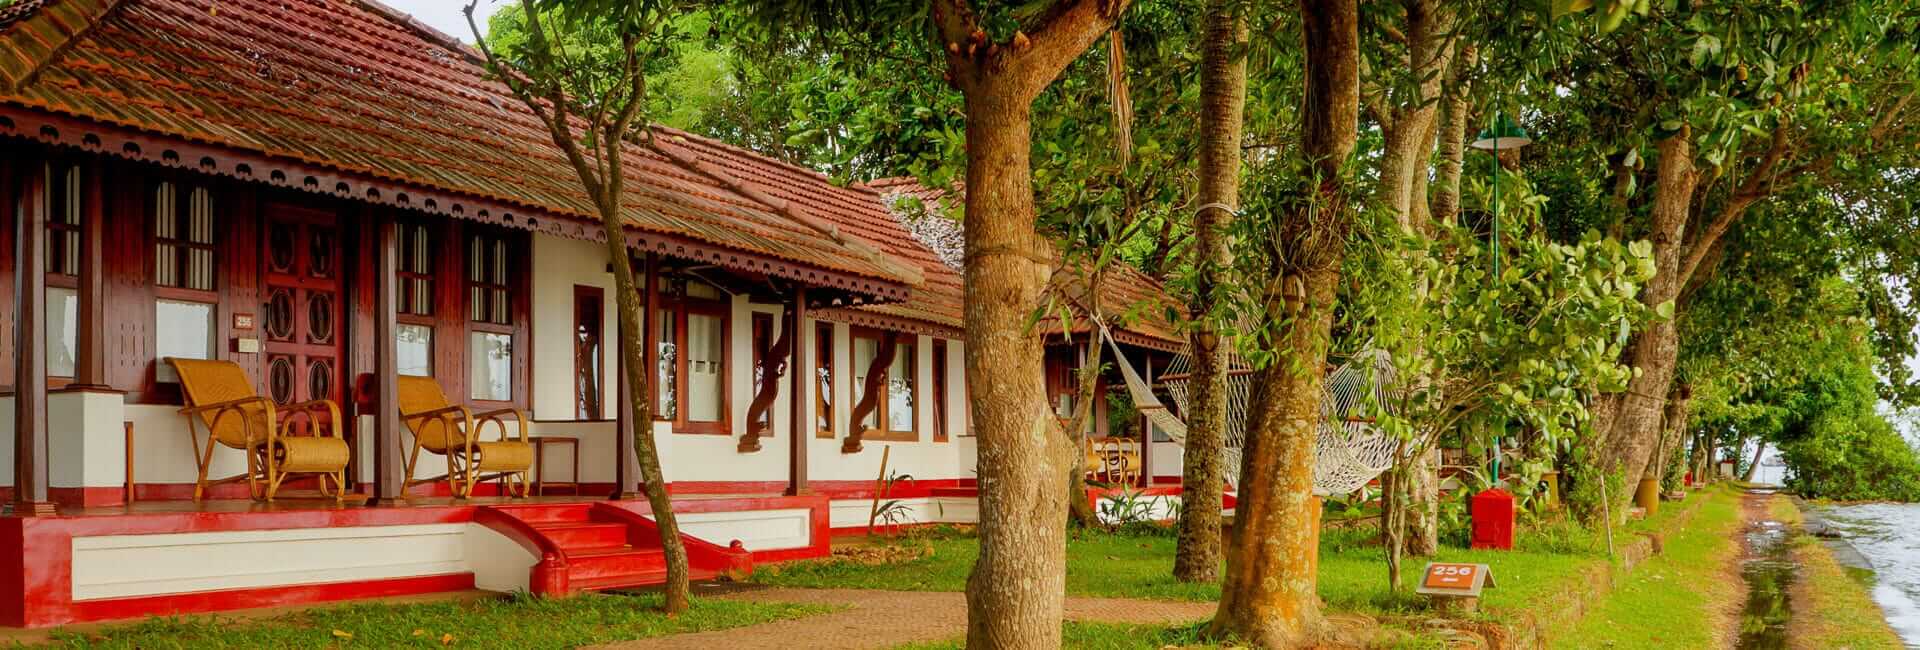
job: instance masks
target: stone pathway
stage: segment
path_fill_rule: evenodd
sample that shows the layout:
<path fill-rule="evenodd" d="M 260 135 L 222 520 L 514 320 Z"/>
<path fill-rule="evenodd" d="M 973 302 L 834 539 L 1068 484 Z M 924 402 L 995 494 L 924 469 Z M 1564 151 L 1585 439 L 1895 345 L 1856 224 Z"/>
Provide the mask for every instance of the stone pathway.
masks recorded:
<path fill-rule="evenodd" d="M 596 647 L 626 649 L 748 650 L 753 649 L 785 650 L 800 647 L 841 650 L 862 650 L 960 638 L 966 634 L 966 606 L 964 594 L 953 592 L 903 592 L 874 590 L 769 588 L 732 593 L 721 597 L 740 600 L 819 604 L 846 607 L 827 614 L 725 630 L 668 636 Z M 1183 623 L 1209 618 L 1217 606 L 1210 602 L 1170 602 L 1109 598 L 1068 597 L 1065 604 L 1067 618 L 1071 620 L 1145 624 Z"/>

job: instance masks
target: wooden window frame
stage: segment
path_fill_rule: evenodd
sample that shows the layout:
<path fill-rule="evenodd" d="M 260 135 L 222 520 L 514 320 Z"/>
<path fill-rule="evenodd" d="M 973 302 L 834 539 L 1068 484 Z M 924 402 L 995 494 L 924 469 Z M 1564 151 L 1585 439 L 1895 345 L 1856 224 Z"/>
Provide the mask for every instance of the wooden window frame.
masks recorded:
<path fill-rule="evenodd" d="M 44 162 L 43 182 L 47 204 L 46 226 L 47 230 L 46 271 L 46 286 L 51 287 L 77 289 L 79 285 L 81 238 L 84 234 L 86 189 L 86 175 L 91 171 L 80 161 L 56 156 Z M 79 175 L 74 187 L 70 187 L 66 178 L 75 172 Z M 73 218 L 72 223 L 64 220 L 68 214 Z M 73 268 L 73 272 L 69 273 L 61 267 Z"/>
<path fill-rule="evenodd" d="M 815 438 L 835 439 L 836 424 L 835 399 L 834 390 L 840 378 L 837 370 L 835 355 L 835 326 L 829 322 L 817 322 L 815 327 L 813 370 L 814 376 L 809 378 L 814 396 L 814 416 Z M 826 385 L 820 385 L 818 373 L 823 370 L 827 373 Z M 820 428 L 820 421 L 824 416 L 826 427 Z"/>
<path fill-rule="evenodd" d="M 932 438 L 934 442 L 947 442 L 949 438 L 948 410 L 947 399 L 948 394 L 947 387 L 948 381 L 946 376 L 949 366 L 947 359 L 947 345 L 944 339 L 935 338 L 931 346 L 931 370 L 930 403 L 933 420 Z"/>
<path fill-rule="evenodd" d="M 209 225 L 212 233 L 220 233 L 219 211 L 215 205 L 216 197 L 211 187 L 182 179 L 169 177 L 157 179 L 147 185 L 147 233 L 150 239 L 150 250 L 156 261 L 160 258 L 162 245 L 173 245 L 181 286 L 161 284 L 156 272 L 153 282 L 155 297 L 161 299 L 219 304 L 221 291 L 221 268 L 219 250 L 219 236 L 215 235 L 211 243 L 199 243 L 177 236 L 182 218 L 189 218 L 192 194 L 197 190 L 207 191 L 210 208 Z M 171 185 L 175 192 L 175 237 L 162 237 L 158 231 L 159 204 L 156 194 L 161 184 Z M 205 289 L 184 286 L 188 281 L 189 273 L 187 269 L 191 251 L 196 249 L 208 251 L 212 266 L 208 279 L 211 286 Z"/>
<path fill-rule="evenodd" d="M 915 352 L 906 356 L 906 372 L 909 378 L 908 390 L 915 401 L 915 411 L 910 430 L 902 431 L 892 430 L 890 426 L 890 395 L 883 395 L 877 399 L 872 414 L 878 427 L 864 429 L 860 439 L 864 441 L 902 442 L 919 442 L 919 434 L 917 413 L 921 400 L 917 378 L 917 336 L 909 333 L 895 332 L 895 361 L 899 360 L 902 347 Z M 857 340 L 864 339 L 874 341 L 878 355 L 878 346 L 885 342 L 886 332 L 878 329 L 855 327 L 850 342 L 850 353 L 857 354 Z M 883 370 L 882 387 L 890 386 L 892 369 L 891 364 Z M 850 422 L 851 427 L 864 427 L 862 422 Z M 853 363 L 857 370 L 859 364 L 856 358 Z"/>
<path fill-rule="evenodd" d="M 659 310 L 670 314 L 673 319 L 675 362 L 673 382 L 674 414 L 672 420 L 674 434 L 731 436 L 731 378 L 735 365 L 731 343 L 732 321 L 732 305 L 728 299 L 690 298 L 679 292 L 666 291 L 663 286 L 659 296 Z M 720 420 L 710 422 L 690 420 L 687 400 L 689 395 L 688 347 L 689 321 L 692 314 L 718 318 L 721 324 L 720 339 L 722 343 L 722 371 L 720 379 L 719 406 Z M 701 281 L 689 278 L 670 278 L 662 275 L 658 281 L 671 284 L 686 281 Z M 656 404 L 656 420 L 667 420 L 658 416 Z M 662 315 L 657 313 L 648 316 L 655 317 Z"/>
<path fill-rule="evenodd" d="M 396 220 L 398 258 L 396 268 L 396 320 L 402 323 L 431 326 L 437 323 L 438 300 L 435 291 L 435 241 L 439 234 L 433 226 L 412 220 Z M 413 309 L 421 292 L 425 294 L 425 311 L 417 311 Z M 425 268 L 415 272 L 414 268 Z"/>
<path fill-rule="evenodd" d="M 466 396 L 472 403 L 493 408 L 504 408 L 529 402 L 531 388 L 520 380 L 531 361 L 523 352 L 525 343 L 519 332 L 530 316 L 521 304 L 526 298 L 524 289 L 531 270 L 523 263 L 526 240 L 518 232 L 499 227 L 469 225 L 463 234 L 461 310 L 457 320 L 466 325 L 458 342 L 465 356 Z M 474 361 L 471 350 L 473 336 L 484 333 L 508 336 L 510 341 L 509 366 L 509 396 L 505 401 L 473 398 L 472 376 Z M 475 280 L 474 240 L 487 243 L 481 250 L 482 255 L 491 255 L 497 246 L 505 245 L 506 253 L 500 261 L 507 266 L 504 285 L 490 280 L 497 267 L 489 264 L 484 267 L 480 279 Z M 492 319 L 492 310 L 488 311 L 486 320 L 473 319 L 474 288 L 485 288 L 489 307 L 495 307 L 492 298 L 494 290 L 504 290 L 505 324 Z M 434 337 L 439 345 L 440 333 L 437 328 Z"/>
<path fill-rule="evenodd" d="M 604 321 L 606 314 L 605 291 L 599 287 L 586 285 L 573 285 L 573 302 L 574 322 L 569 339 L 573 350 L 573 364 L 575 416 L 579 419 L 590 420 L 604 419 L 607 396 L 605 390 L 604 372 L 606 347 Z M 601 357 L 594 372 L 589 376 L 582 356 L 581 339 L 583 328 L 589 328 L 593 342 L 593 353 Z M 590 405 L 582 380 L 591 376 L 593 400 Z M 582 312 L 587 300 L 596 306 L 591 320 Z"/>
<path fill-rule="evenodd" d="M 755 373 L 761 368 L 767 354 L 775 343 L 773 336 L 775 326 L 773 313 L 757 312 L 750 312 L 750 356 L 748 369 L 749 373 Z M 763 390 L 766 381 L 779 382 L 779 377 L 765 377 L 763 374 L 749 384 L 749 402 Z M 777 432 L 772 423 L 775 418 L 773 408 L 768 408 L 763 415 L 767 426 L 761 436 L 770 438 L 776 436 Z M 750 419 L 747 424 L 750 433 L 758 423 Z M 750 405 L 748 417 L 752 418 L 754 409 Z"/>

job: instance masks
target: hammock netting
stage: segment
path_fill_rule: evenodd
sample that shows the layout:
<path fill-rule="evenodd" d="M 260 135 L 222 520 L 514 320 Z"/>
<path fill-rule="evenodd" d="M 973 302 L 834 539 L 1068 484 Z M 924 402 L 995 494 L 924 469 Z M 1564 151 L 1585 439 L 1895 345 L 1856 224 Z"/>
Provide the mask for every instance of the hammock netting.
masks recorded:
<path fill-rule="evenodd" d="M 1365 410 L 1394 403 L 1395 372 L 1389 356 L 1380 350 L 1359 353 L 1333 370 L 1325 379 L 1321 424 L 1315 443 L 1314 494 L 1323 496 L 1353 493 L 1392 466 L 1399 441 L 1379 430 Z M 1237 355 L 1229 354 L 1227 369 L 1227 404 L 1224 459 L 1229 482 L 1238 483 L 1254 369 Z M 1155 396 L 1151 385 L 1130 366 L 1103 324 L 1100 329 L 1113 350 L 1135 406 L 1157 427 L 1177 443 L 1184 445 L 1188 427 Z M 1160 376 L 1160 381 L 1183 414 L 1190 412 L 1191 358 L 1183 353 Z"/>

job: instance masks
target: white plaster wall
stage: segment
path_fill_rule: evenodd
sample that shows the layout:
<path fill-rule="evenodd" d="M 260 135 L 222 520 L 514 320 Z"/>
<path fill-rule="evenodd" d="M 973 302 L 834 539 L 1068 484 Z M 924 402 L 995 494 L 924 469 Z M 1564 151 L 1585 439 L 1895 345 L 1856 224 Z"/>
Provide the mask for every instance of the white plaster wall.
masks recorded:
<path fill-rule="evenodd" d="M 72 539 L 73 562 L 71 584 L 75 600 L 446 574 L 469 571 L 466 556 L 467 523 L 418 525 L 79 537 Z"/>
<path fill-rule="evenodd" d="M 462 539 L 463 555 L 474 576 L 475 588 L 508 593 L 528 590 L 530 586 L 530 570 L 540 559 L 514 541 L 483 525 L 469 523 L 463 525 Z"/>
<path fill-rule="evenodd" d="M 851 414 L 853 405 L 851 328 L 846 324 L 834 323 L 835 405 L 834 439 L 809 438 L 809 479 L 825 481 L 872 481 L 880 476 L 881 455 L 886 452 L 889 472 L 924 480 L 966 479 L 973 478 L 975 440 L 964 435 L 967 409 L 964 387 L 964 351 L 960 340 L 947 340 L 946 347 L 948 442 L 933 442 L 932 374 L 933 336 L 920 335 L 915 338 L 916 391 L 920 394 L 915 416 L 919 419 L 920 439 L 914 442 L 866 441 L 861 452 L 850 454 L 841 452 L 843 440 L 852 429 Z M 810 356 L 816 348 L 811 344 L 814 327 L 807 329 Z M 808 403 L 806 411 L 810 423 L 814 418 L 814 404 Z"/>
<path fill-rule="evenodd" d="M 122 410 L 123 419 L 134 423 L 135 478 L 140 483 L 195 483 L 197 468 L 194 452 L 194 439 L 189 438 L 187 420 L 179 412 L 179 406 L 138 404 L 126 404 Z M 215 444 L 208 475 L 211 480 L 244 473 L 247 467 L 243 451 Z M 196 426 L 196 436 L 204 444 L 205 428 Z"/>
<path fill-rule="evenodd" d="M 1159 477 L 1183 477 L 1184 465 L 1184 449 L 1180 444 L 1171 442 L 1154 442 L 1149 447 L 1149 463 L 1154 476 Z"/>
<path fill-rule="evenodd" d="M 125 484 L 125 434 L 123 424 L 123 396 L 116 393 L 86 392 L 59 392 L 48 395 L 49 457 L 49 485 L 56 488 L 119 487 Z"/>
<path fill-rule="evenodd" d="M 676 520 L 684 533 L 725 547 L 735 540 L 741 541 L 748 551 L 758 551 L 801 548 L 811 546 L 811 530 L 810 509 L 794 509 L 734 512 L 688 513 L 676 515 Z"/>
<path fill-rule="evenodd" d="M 975 497 L 917 497 L 919 498 L 881 500 L 882 505 L 891 502 L 899 502 L 901 515 L 892 523 L 903 524 L 954 523 L 978 523 L 978 503 Z M 833 529 L 865 528 L 873 511 L 874 502 L 870 499 L 834 499 L 830 505 L 830 524 Z M 883 525 L 887 523 L 884 519 L 875 519 L 875 525 Z"/>
<path fill-rule="evenodd" d="M 575 420 L 573 347 L 574 286 L 579 285 L 598 287 L 603 293 L 602 354 L 602 390 L 611 394 L 617 385 L 617 315 L 615 307 L 616 294 L 604 244 L 535 233 L 533 237 L 532 312 L 532 389 L 530 418 L 544 420 Z M 601 418 L 616 418 L 614 400 L 603 399 Z"/>

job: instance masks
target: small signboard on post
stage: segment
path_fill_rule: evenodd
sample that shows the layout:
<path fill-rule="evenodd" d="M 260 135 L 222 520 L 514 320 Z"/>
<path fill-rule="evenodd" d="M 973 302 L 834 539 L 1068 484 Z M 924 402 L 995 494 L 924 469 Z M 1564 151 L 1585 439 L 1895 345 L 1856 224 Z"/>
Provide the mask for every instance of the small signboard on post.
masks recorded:
<path fill-rule="evenodd" d="M 1430 597 L 1444 608 L 1470 612 L 1477 609 L 1477 602 L 1483 588 L 1496 586 L 1489 566 L 1484 564 L 1429 562 L 1415 592 Z"/>

